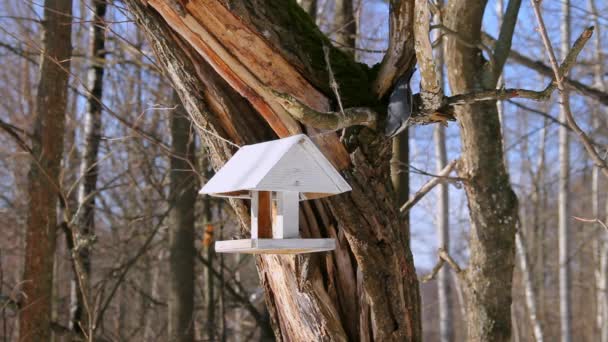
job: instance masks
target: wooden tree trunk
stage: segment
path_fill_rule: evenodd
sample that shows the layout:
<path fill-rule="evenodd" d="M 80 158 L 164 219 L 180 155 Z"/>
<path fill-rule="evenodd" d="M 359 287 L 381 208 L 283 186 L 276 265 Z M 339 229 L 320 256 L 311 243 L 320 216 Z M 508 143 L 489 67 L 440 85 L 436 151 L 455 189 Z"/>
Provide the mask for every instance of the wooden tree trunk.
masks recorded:
<path fill-rule="evenodd" d="M 326 155 L 342 172 L 353 188 L 353 192 L 327 199 L 304 202 L 300 209 L 302 216 L 301 234 L 305 237 L 329 236 L 337 238 L 337 250 L 331 253 L 300 257 L 288 256 L 257 256 L 257 264 L 277 340 L 310 341 L 324 340 L 417 341 L 421 338 L 420 305 L 417 279 L 407 236 L 396 208 L 389 173 L 390 141 L 363 127 L 349 132 L 343 145 L 332 131 L 314 138 Z M 130 10 L 147 32 L 159 60 L 174 84 L 186 109 L 199 128 L 201 136 L 210 149 L 213 168 L 221 167 L 234 152 L 234 148 L 216 136 L 220 136 L 240 145 L 286 136 L 307 130 L 282 109 L 277 98 L 268 88 L 295 96 L 312 108 L 329 111 L 333 100 L 321 46 L 331 44 L 316 28 L 308 15 L 292 1 L 184 1 L 126 0 Z M 390 65 L 385 64 L 378 77 L 337 49 L 331 48 L 332 69 L 340 86 L 341 99 L 345 106 L 372 105 L 402 72 L 410 68 L 413 54 L 411 49 L 395 43 L 390 51 L 400 50 L 399 57 L 389 54 Z M 248 210 L 244 202 L 233 200 L 232 204 L 246 232 L 249 223 Z M 402 8 L 402 15 L 393 27 L 405 28 L 412 12 Z M 362 295 L 356 291 L 359 273 Z"/>
<path fill-rule="evenodd" d="M 171 116 L 172 151 L 171 162 L 171 179 L 170 196 L 171 206 L 169 236 L 169 277 L 168 306 L 168 332 L 169 340 L 177 342 L 192 342 L 194 338 L 194 268 L 196 251 L 195 246 L 195 217 L 194 213 L 197 191 L 197 177 L 194 171 L 190 171 L 196 163 L 195 158 L 195 145 L 194 132 L 187 114 L 181 105 L 178 95 L 174 93 L 174 101 L 178 106 Z"/>
<path fill-rule="evenodd" d="M 62 158 L 66 107 L 71 50 L 71 22 L 72 0 L 46 0 L 44 4 L 43 45 L 37 93 L 36 112 L 32 150 L 32 160 L 29 176 L 29 215 L 27 221 L 25 263 L 23 277 L 23 299 L 19 323 L 20 341 L 49 341 L 51 337 L 51 317 L 53 274 L 53 265 L 56 241 L 57 221 L 57 201 L 59 193 L 59 180 L 60 162 Z"/>
<path fill-rule="evenodd" d="M 515 233 L 518 216 L 518 205 L 504 163 L 500 123 L 495 100 L 476 104 L 459 106 L 456 110 L 461 129 L 462 159 L 460 175 L 468 180 L 464 184 L 467 197 L 470 219 L 470 258 L 468 268 L 464 275 L 464 288 L 467 311 L 467 341 L 511 341 L 511 289 L 515 251 Z M 480 88 L 491 89 L 495 87 L 498 73 L 490 67 L 479 49 L 466 46 L 453 37 L 447 37 L 446 59 L 450 86 L 453 93 L 463 93 Z M 448 2 L 443 22 L 467 41 L 479 41 L 481 37 L 481 23 L 487 1 L 468 1 L 461 0 Z"/>

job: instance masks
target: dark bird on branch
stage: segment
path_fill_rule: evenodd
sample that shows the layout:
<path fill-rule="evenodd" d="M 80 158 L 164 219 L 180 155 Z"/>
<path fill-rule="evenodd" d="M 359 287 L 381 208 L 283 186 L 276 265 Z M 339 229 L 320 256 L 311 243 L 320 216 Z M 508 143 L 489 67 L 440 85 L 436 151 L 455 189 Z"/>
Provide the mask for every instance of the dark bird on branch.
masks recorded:
<path fill-rule="evenodd" d="M 385 135 L 388 137 L 394 137 L 405 129 L 408 125 L 407 123 L 412 113 L 414 104 L 412 91 L 410 85 L 410 81 L 416 68 L 412 68 L 399 78 L 391 94 L 390 93 L 385 130 Z"/>

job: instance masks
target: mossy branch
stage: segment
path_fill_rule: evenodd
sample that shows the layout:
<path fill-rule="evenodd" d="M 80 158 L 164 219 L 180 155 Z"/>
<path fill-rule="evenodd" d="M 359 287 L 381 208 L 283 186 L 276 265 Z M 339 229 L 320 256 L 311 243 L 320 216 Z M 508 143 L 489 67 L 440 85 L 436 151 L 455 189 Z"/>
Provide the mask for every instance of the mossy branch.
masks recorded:
<path fill-rule="evenodd" d="M 276 97 L 277 102 L 295 119 L 303 124 L 311 126 L 320 129 L 336 130 L 358 125 L 366 126 L 375 129 L 378 119 L 378 114 L 374 109 L 367 107 L 359 107 L 345 108 L 343 114 L 339 112 L 323 112 L 317 111 L 309 107 L 297 99 L 292 95 L 271 90 Z"/>

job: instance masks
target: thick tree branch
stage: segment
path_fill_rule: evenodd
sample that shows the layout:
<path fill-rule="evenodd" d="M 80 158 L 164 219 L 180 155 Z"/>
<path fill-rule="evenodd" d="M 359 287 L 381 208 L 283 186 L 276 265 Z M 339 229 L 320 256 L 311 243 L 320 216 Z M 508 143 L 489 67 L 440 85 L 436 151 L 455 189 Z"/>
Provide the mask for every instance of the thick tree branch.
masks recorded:
<path fill-rule="evenodd" d="M 315 128 L 322 129 L 336 130 L 356 125 L 363 125 L 375 129 L 378 118 L 378 113 L 371 108 L 363 107 L 346 108 L 343 113 L 337 112 L 323 112 L 317 111 L 309 107 L 291 95 L 278 92 L 271 90 L 276 97 L 276 101 L 294 118 L 301 123 Z"/>
<path fill-rule="evenodd" d="M 503 18 L 498 40 L 497 39 L 493 54 L 494 68 L 494 76 L 496 80 L 498 80 L 511 49 L 512 40 L 517 20 L 518 15 L 521 5 L 521 0 L 510 0 Z"/>
<path fill-rule="evenodd" d="M 420 70 L 421 80 L 421 93 L 420 91 L 421 103 L 420 110 L 424 113 L 432 113 L 442 106 L 442 102 L 444 95 L 437 67 L 434 61 L 432 46 L 429 35 L 430 27 L 430 17 L 428 0 L 415 0 L 415 20 L 413 28 L 414 34 L 416 56 Z"/>
<path fill-rule="evenodd" d="M 413 32 L 412 28 L 414 20 L 414 6 L 413 1 L 399 0 L 390 0 L 389 23 L 389 46 L 380 66 L 377 76 L 372 85 L 372 90 L 378 98 L 384 97 L 399 77 L 415 65 L 414 41 L 412 36 Z"/>

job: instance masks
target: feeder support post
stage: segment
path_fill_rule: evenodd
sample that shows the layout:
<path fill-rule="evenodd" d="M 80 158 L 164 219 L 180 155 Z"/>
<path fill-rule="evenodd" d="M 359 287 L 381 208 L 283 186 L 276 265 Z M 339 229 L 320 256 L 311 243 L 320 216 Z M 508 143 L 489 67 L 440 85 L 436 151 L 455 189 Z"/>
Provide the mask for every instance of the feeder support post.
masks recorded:
<path fill-rule="evenodd" d="M 276 193 L 277 203 L 277 214 L 275 223 L 273 226 L 273 238 L 278 239 L 299 238 L 299 193 L 295 191 L 280 191 Z"/>
<path fill-rule="evenodd" d="M 251 203 L 250 207 L 251 215 L 250 214 L 251 220 L 251 239 L 258 239 L 258 219 L 259 199 L 259 195 L 258 191 L 251 191 Z"/>

